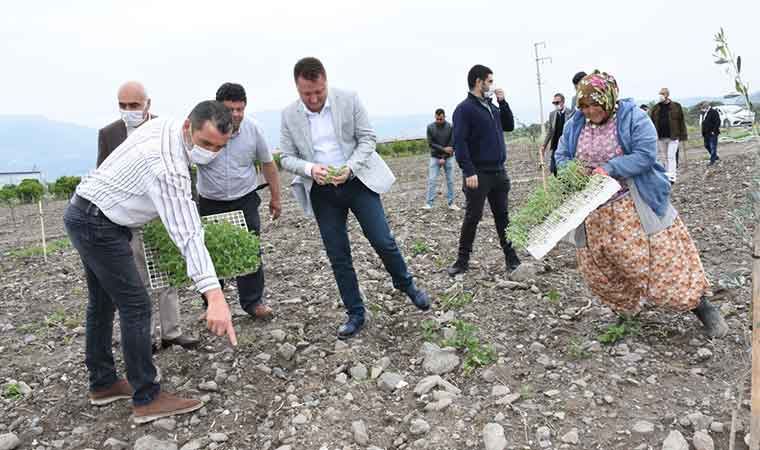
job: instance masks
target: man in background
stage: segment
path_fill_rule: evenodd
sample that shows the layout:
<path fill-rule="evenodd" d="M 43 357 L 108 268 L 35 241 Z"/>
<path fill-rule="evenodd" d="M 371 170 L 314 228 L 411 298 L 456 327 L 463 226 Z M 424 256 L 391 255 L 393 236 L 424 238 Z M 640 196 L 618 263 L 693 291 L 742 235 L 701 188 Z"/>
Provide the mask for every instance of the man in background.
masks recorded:
<path fill-rule="evenodd" d="M 113 151 L 127 139 L 136 129 L 155 116 L 150 113 L 151 101 L 143 85 L 135 81 L 129 81 L 120 86 L 117 97 L 121 118 L 99 130 L 98 139 L 98 152 L 96 168 L 100 166 Z M 164 348 L 174 345 L 178 345 L 188 349 L 196 348 L 199 340 L 183 334 L 179 323 L 180 319 L 177 288 L 169 287 L 153 291 L 158 298 L 160 329 L 160 346 Z M 149 286 L 149 279 L 145 259 L 141 229 L 132 229 L 130 244 L 138 271 L 145 284 Z M 151 331 L 155 331 L 156 327 L 151 325 Z"/>
<path fill-rule="evenodd" d="M 270 189 L 270 197 L 269 210 L 272 218 L 277 219 L 281 213 L 281 205 L 279 173 L 261 129 L 253 119 L 245 116 L 247 101 L 246 93 L 242 85 L 234 83 L 223 83 L 216 92 L 216 101 L 221 102 L 231 111 L 233 130 L 225 151 L 208 164 L 198 166 L 198 177 L 197 188 L 199 196 L 199 212 L 203 216 L 241 210 L 244 214 L 248 230 L 260 236 L 261 226 L 258 208 L 262 200 L 257 193 L 258 187 L 258 176 L 255 164 L 260 161 L 263 176 Z M 272 309 L 263 301 L 264 287 L 263 259 L 257 272 L 237 277 L 236 281 L 240 304 L 243 310 L 255 318 L 266 319 L 271 317 Z"/>
<path fill-rule="evenodd" d="M 565 107 L 565 98 L 563 94 L 559 93 L 554 95 L 552 103 L 554 109 L 549 113 L 548 127 L 544 143 L 541 148 L 544 164 L 548 164 L 550 172 L 556 176 L 557 172 L 555 157 L 555 153 L 566 122 L 572 114 L 571 110 Z"/>
<path fill-rule="evenodd" d="M 447 187 L 447 199 L 449 209 L 456 211 L 460 209 L 454 202 L 454 168 L 453 164 L 454 160 L 452 157 L 454 153 L 452 127 L 445 117 L 445 111 L 440 108 L 435 111 L 435 121 L 427 126 L 427 141 L 431 151 L 431 156 L 428 168 L 428 185 L 426 202 L 423 209 L 431 209 L 436 195 L 437 185 L 437 181 L 441 168 L 444 168 Z"/>
<path fill-rule="evenodd" d="M 574 92 L 577 92 L 578 85 L 583 78 L 588 75 L 585 71 L 580 71 L 575 74 L 572 78 L 572 83 L 574 87 Z M 577 94 L 574 94 L 572 98 L 570 108 L 569 106 L 570 112 L 571 117 L 577 109 Z"/>
<path fill-rule="evenodd" d="M 701 114 L 701 129 L 704 141 L 704 145 L 710 156 L 709 166 L 713 165 L 720 159 L 717 154 L 718 138 L 720 131 L 720 117 L 718 111 L 711 106 L 708 102 L 703 102 L 700 104 Z"/>
<path fill-rule="evenodd" d="M 656 128 L 658 136 L 658 159 L 666 168 L 666 173 L 672 185 L 677 179 L 677 163 L 679 143 L 685 142 L 688 138 L 684 112 L 680 104 L 671 100 L 670 93 L 668 88 L 662 88 L 659 93 L 659 102 L 651 109 L 650 116 Z"/>

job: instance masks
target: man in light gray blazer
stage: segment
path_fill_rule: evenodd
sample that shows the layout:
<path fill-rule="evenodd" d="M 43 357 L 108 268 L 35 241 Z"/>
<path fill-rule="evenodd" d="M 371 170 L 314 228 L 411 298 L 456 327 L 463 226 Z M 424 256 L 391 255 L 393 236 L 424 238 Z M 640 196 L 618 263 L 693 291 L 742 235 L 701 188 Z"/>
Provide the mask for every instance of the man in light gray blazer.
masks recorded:
<path fill-rule="evenodd" d="M 555 158 L 555 152 L 558 146 L 559 141 L 562 135 L 565 123 L 568 121 L 572 114 L 572 110 L 565 107 L 565 98 L 563 94 L 558 93 L 553 96 L 552 104 L 554 108 L 549 115 L 548 126 L 544 143 L 540 150 L 544 156 L 544 164 L 548 165 L 551 173 L 557 176 L 557 170 Z"/>
<path fill-rule="evenodd" d="M 281 126 L 281 164 L 284 169 L 297 175 L 291 185 L 295 195 L 307 215 L 313 215 L 316 219 L 325 249 L 331 265 L 342 300 L 347 310 L 348 320 L 338 329 L 338 338 L 346 339 L 356 334 L 364 326 L 365 310 L 352 260 L 350 245 L 346 224 L 349 210 L 356 216 L 365 236 L 380 257 L 396 288 L 407 294 L 416 307 L 422 310 L 430 309 L 430 297 L 415 285 L 388 225 L 380 196 L 389 190 L 395 179 L 390 169 L 375 150 L 376 138 L 366 111 L 355 93 L 328 88 L 325 68 L 317 58 L 307 57 L 298 61 L 294 69 L 294 77 L 300 98 L 283 111 Z"/>

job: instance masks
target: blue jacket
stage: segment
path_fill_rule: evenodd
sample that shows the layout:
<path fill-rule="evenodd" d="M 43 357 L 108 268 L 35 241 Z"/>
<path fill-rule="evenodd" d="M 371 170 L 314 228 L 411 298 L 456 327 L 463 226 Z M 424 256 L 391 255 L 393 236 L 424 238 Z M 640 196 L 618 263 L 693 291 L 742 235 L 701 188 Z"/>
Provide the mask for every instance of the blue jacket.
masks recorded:
<path fill-rule="evenodd" d="M 618 178 L 632 178 L 643 200 L 659 217 L 663 217 L 667 211 L 671 189 L 671 185 L 665 175 L 665 168 L 656 160 L 657 150 L 657 133 L 654 125 L 646 113 L 640 110 L 631 99 L 619 100 L 616 125 L 618 140 L 624 154 L 607 162 L 603 167 L 609 175 Z M 575 158 L 577 144 L 581 131 L 586 124 L 586 117 L 578 110 L 566 125 L 555 154 L 556 162 L 560 167 Z"/>
<path fill-rule="evenodd" d="M 478 170 L 488 172 L 503 171 L 506 158 L 506 145 L 504 139 L 504 131 L 514 131 L 514 118 L 507 101 L 501 101 L 498 108 L 489 101 L 490 112 L 474 94 L 469 93 L 467 98 L 456 107 L 453 116 L 453 134 L 455 154 L 456 159 L 465 177 L 475 175 Z"/>

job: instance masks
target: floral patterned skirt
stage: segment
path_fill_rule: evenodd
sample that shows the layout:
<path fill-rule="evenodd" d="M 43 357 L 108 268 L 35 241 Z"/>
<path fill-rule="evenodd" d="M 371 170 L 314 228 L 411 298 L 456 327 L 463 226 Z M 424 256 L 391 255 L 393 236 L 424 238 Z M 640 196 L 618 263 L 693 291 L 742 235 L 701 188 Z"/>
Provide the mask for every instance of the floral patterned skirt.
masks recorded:
<path fill-rule="evenodd" d="M 633 200 L 630 195 L 595 210 L 585 221 L 587 246 L 577 250 L 578 267 L 593 293 L 617 313 L 629 315 L 639 313 L 641 306 L 641 301 L 645 299 L 657 305 L 677 311 L 686 311 L 695 308 L 709 286 L 697 249 L 680 217 L 668 228 L 652 235 L 647 235 L 642 228 Z"/>

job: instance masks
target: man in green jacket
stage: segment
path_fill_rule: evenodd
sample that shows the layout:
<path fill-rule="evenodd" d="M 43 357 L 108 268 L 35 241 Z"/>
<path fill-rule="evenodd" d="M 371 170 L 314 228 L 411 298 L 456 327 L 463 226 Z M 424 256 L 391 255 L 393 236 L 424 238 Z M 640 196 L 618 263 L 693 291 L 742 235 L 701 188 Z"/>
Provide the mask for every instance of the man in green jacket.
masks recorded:
<path fill-rule="evenodd" d="M 666 167 L 666 173 L 671 183 L 675 183 L 677 176 L 677 158 L 679 143 L 688 139 L 687 130 L 685 120 L 685 115 L 680 104 L 670 99 L 670 93 L 668 88 L 662 88 L 659 93 L 659 102 L 650 110 L 650 116 L 656 128 L 658 136 L 658 161 Z"/>

